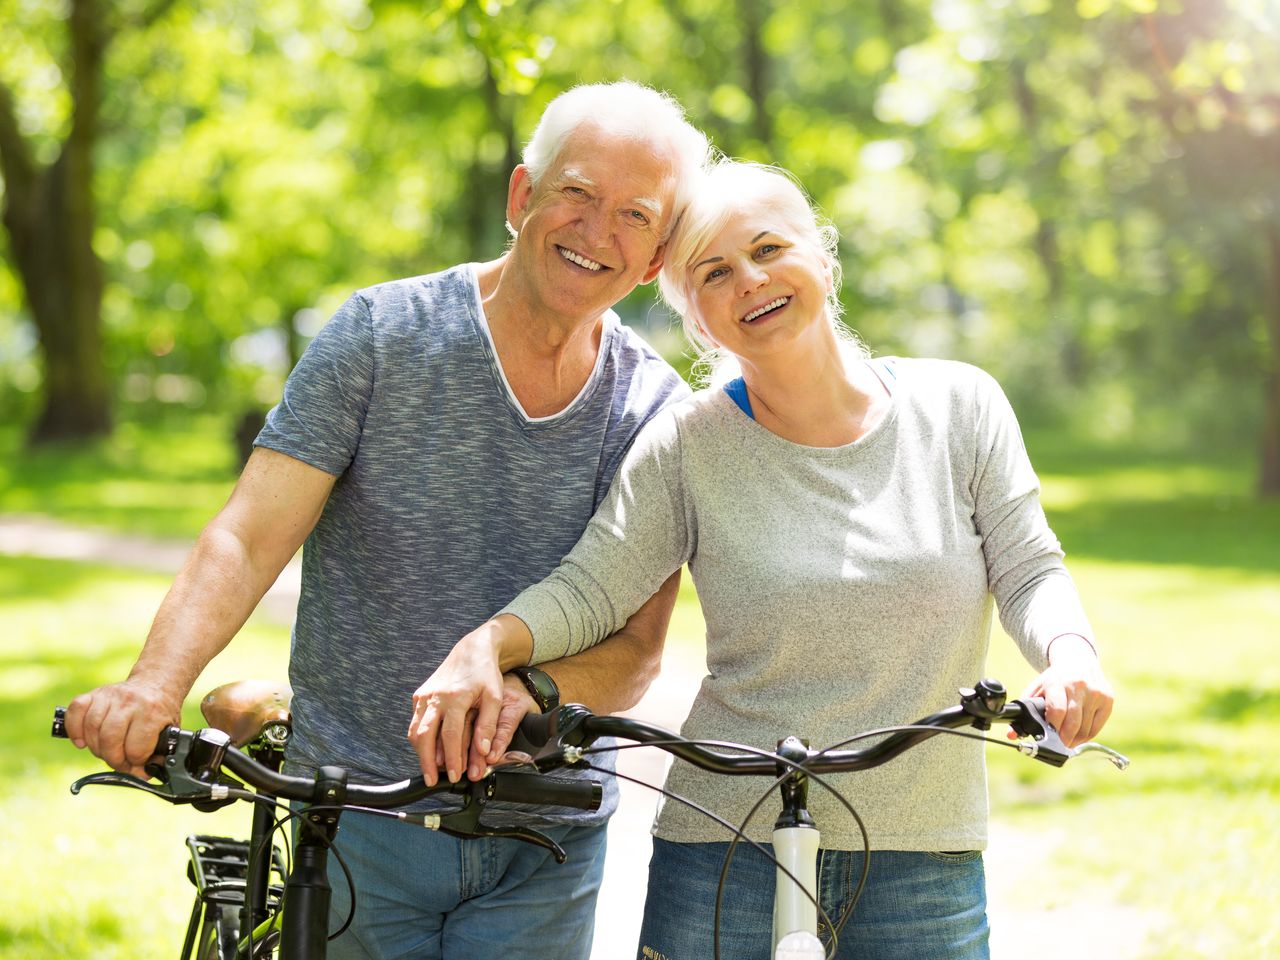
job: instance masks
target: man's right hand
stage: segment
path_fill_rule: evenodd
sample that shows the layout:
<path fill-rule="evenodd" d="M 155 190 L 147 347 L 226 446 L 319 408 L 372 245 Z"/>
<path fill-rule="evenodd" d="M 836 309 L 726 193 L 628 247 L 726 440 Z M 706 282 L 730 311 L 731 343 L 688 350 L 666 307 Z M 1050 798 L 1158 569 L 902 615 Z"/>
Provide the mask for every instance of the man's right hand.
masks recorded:
<path fill-rule="evenodd" d="M 131 678 L 126 681 L 97 688 L 74 698 L 68 706 L 65 721 L 68 738 L 79 748 L 87 748 L 117 771 L 147 778 L 144 766 L 153 755 L 161 732 L 166 726 L 179 723 L 182 696 L 142 680 Z"/>

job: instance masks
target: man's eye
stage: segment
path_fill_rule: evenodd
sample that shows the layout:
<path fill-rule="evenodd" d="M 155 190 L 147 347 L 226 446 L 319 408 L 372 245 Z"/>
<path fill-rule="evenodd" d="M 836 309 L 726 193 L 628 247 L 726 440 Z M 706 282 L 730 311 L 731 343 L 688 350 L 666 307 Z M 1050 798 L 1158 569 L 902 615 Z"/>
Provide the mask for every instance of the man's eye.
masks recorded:
<path fill-rule="evenodd" d="M 632 210 L 628 213 L 633 221 L 641 225 L 646 225 L 650 222 L 648 216 L 643 212 L 639 210 Z"/>
<path fill-rule="evenodd" d="M 587 194 L 586 190 L 580 187 L 570 186 L 565 188 L 566 193 L 576 198 L 586 198 Z"/>

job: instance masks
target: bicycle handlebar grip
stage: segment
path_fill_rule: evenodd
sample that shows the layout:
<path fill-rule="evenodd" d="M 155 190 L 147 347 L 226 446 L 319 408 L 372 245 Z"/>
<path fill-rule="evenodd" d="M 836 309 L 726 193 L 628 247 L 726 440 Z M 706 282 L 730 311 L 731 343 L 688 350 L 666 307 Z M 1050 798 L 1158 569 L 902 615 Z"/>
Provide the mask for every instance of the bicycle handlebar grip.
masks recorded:
<path fill-rule="evenodd" d="M 65 725 L 65 716 L 66 708 L 59 706 L 54 708 L 54 714 L 52 723 L 51 736 L 56 738 L 67 739 L 68 736 Z"/>
<path fill-rule="evenodd" d="M 551 711 L 545 714 L 532 713 L 525 716 L 514 733 L 509 749 L 536 755 L 556 732 L 556 711 Z"/>
<path fill-rule="evenodd" d="M 594 811 L 600 807 L 603 796 L 603 785 L 596 780 L 555 778 L 546 776 L 505 772 L 496 772 L 495 776 L 494 791 L 491 799 L 526 804 L 539 804 L 559 806 Z"/>

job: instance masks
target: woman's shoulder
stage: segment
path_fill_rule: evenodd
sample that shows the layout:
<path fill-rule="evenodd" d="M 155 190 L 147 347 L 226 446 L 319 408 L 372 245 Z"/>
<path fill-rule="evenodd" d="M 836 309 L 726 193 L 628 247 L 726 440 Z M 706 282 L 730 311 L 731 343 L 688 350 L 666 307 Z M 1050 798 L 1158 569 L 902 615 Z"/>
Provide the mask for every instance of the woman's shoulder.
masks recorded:
<path fill-rule="evenodd" d="M 652 446 L 678 446 L 696 443 L 700 446 L 709 438 L 716 438 L 735 415 L 742 416 L 721 386 L 706 386 L 677 401 L 671 403 L 649 421 L 641 432 L 641 439 Z"/>
<path fill-rule="evenodd" d="M 873 365 L 879 365 L 895 380 L 902 383 L 910 393 L 923 397 L 983 399 L 1003 393 L 995 377 L 979 366 L 963 361 L 935 358 L 881 357 L 868 361 Z"/>

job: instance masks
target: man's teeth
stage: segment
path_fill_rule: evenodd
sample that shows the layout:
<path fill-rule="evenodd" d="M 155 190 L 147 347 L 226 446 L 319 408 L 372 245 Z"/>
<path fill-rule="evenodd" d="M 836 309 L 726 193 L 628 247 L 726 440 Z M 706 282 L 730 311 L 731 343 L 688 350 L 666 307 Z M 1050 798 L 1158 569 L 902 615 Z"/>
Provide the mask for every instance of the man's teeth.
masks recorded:
<path fill-rule="evenodd" d="M 768 312 L 784 305 L 788 302 L 789 297 L 780 297 L 760 307 L 746 315 L 741 322 L 749 322 L 762 315 Z"/>
<path fill-rule="evenodd" d="M 564 248 L 558 248 L 563 258 L 593 271 L 598 271 L 602 269 L 603 265 L 597 262 L 590 260 Z"/>

